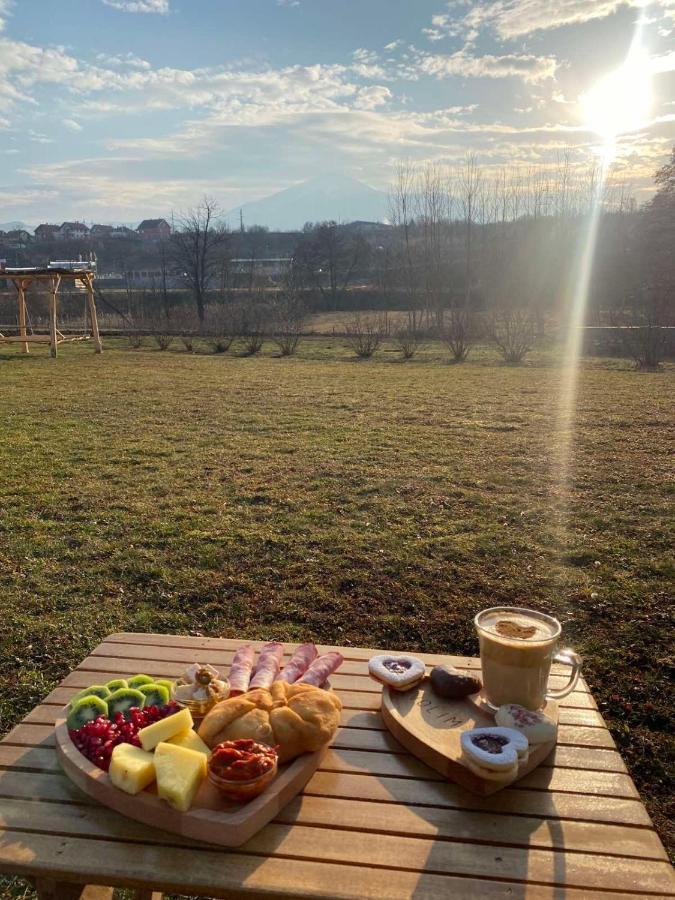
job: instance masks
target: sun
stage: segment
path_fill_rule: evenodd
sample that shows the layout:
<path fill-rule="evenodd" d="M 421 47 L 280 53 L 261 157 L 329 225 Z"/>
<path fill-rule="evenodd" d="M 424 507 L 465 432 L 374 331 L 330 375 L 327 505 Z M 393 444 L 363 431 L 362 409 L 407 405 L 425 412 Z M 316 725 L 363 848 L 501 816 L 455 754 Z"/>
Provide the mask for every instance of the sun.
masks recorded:
<path fill-rule="evenodd" d="M 648 121 L 652 104 L 651 71 L 648 55 L 644 51 L 635 49 L 631 52 L 623 65 L 615 71 L 609 73 L 597 82 L 588 92 L 580 96 L 579 101 L 584 118 L 588 128 L 601 136 L 606 145 L 613 145 L 619 136 L 640 130 Z"/>

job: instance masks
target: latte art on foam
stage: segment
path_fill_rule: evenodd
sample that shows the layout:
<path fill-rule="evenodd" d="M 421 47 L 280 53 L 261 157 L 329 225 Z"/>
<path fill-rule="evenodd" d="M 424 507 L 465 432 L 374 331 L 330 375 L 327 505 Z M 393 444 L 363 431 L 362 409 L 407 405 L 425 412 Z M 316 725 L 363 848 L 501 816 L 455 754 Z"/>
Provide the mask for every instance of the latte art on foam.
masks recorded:
<path fill-rule="evenodd" d="M 492 615 L 484 617 L 481 621 L 481 628 L 497 637 L 504 639 L 511 639 L 515 641 L 542 642 L 547 642 L 556 636 L 554 629 L 544 621 L 533 616 L 529 617 L 526 613 L 509 614 L 499 610 Z"/>

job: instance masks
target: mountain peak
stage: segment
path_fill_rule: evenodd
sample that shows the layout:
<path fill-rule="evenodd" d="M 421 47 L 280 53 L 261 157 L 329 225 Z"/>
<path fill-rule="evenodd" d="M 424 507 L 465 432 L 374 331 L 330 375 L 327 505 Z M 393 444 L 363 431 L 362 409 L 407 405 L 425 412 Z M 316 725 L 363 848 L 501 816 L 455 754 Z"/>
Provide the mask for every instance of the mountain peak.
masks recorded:
<path fill-rule="evenodd" d="M 243 205 L 240 209 L 245 225 L 263 225 L 275 230 L 298 230 L 308 221 L 315 222 L 329 220 L 344 221 L 364 220 L 383 221 L 387 216 L 387 195 L 350 176 L 338 172 L 316 176 L 266 197 Z M 228 212 L 233 221 L 239 218 L 239 207 Z"/>

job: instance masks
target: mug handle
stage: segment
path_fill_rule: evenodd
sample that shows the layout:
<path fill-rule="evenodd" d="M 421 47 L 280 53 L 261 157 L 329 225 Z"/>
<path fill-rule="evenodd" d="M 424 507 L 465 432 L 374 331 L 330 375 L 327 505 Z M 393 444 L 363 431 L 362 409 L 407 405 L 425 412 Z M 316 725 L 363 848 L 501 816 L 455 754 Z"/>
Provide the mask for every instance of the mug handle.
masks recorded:
<path fill-rule="evenodd" d="M 559 699 L 565 697 L 575 688 L 581 673 L 582 659 L 577 653 L 570 649 L 566 649 L 557 653 L 553 658 L 553 662 L 560 663 L 571 666 L 571 671 L 569 681 L 562 689 L 555 691 L 547 692 L 547 698 L 554 699 Z"/>

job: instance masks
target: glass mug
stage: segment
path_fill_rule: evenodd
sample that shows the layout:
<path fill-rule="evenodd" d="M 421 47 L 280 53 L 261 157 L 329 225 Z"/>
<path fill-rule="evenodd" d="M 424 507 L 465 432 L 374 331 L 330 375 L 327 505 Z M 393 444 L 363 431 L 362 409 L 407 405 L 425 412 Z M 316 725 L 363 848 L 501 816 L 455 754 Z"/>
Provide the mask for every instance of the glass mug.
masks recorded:
<path fill-rule="evenodd" d="M 487 705 L 494 709 L 511 702 L 532 710 L 538 710 L 545 706 L 548 699 L 559 699 L 570 693 L 576 685 L 580 675 L 582 660 L 574 651 L 567 649 L 555 653 L 555 647 L 561 632 L 561 624 L 553 617 L 523 608 L 507 607 L 494 607 L 478 613 L 474 620 L 479 639 L 483 686 L 482 696 Z M 553 661 L 571 666 L 570 678 L 566 686 L 557 691 L 548 691 L 548 679 Z"/>

